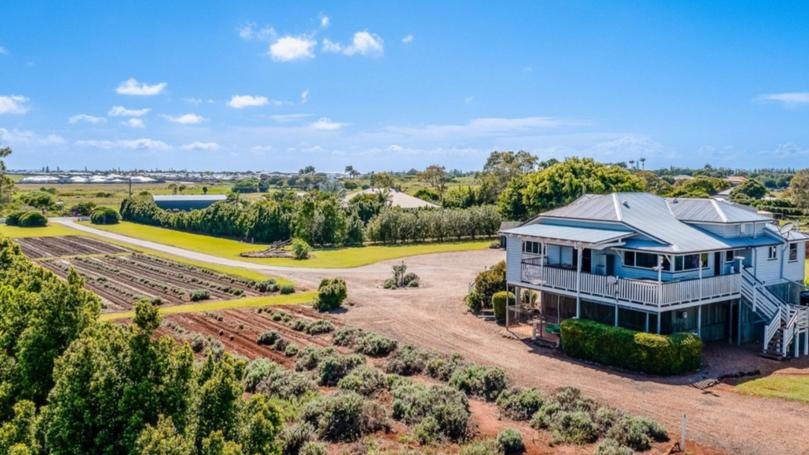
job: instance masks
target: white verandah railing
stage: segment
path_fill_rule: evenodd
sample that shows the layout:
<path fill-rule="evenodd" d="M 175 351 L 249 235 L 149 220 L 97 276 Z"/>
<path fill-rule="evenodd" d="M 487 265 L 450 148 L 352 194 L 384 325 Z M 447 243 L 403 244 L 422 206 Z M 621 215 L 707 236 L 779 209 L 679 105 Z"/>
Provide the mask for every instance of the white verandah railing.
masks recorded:
<path fill-rule="evenodd" d="M 740 281 L 739 274 L 725 275 L 679 281 L 660 283 L 656 281 L 618 278 L 581 272 L 579 293 L 583 296 L 591 296 L 621 302 L 654 307 L 661 309 L 679 305 L 725 297 L 730 298 L 738 298 L 740 291 Z M 543 266 L 522 262 L 522 281 L 551 290 L 555 289 L 577 293 L 577 271 L 547 265 Z"/>

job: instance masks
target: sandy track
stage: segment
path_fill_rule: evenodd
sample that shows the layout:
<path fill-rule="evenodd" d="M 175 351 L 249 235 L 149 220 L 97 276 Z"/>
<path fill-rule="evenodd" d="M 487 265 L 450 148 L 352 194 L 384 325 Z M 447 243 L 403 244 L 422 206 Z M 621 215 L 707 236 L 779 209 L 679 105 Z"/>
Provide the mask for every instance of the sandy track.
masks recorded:
<path fill-rule="evenodd" d="M 809 405 L 779 400 L 745 396 L 735 393 L 730 386 L 721 385 L 704 391 L 670 380 L 631 375 L 595 367 L 569 359 L 557 352 L 534 347 L 516 339 L 504 337 L 502 329 L 466 313 L 462 299 L 476 273 L 504 258 L 503 251 L 488 250 L 419 256 L 404 259 L 410 270 L 422 276 L 422 287 L 417 289 L 381 290 L 380 283 L 390 275 L 392 264 L 401 263 L 401 259 L 350 269 L 304 269 L 269 266 L 221 258 L 106 232 L 62 219 L 56 221 L 74 228 L 132 244 L 202 261 L 271 272 L 312 288 L 323 277 L 340 276 L 346 279 L 349 286 L 351 309 L 338 317 L 347 323 L 375 331 L 421 346 L 447 352 L 458 352 L 470 359 L 503 367 L 513 381 L 549 392 L 557 387 L 568 385 L 580 388 L 587 394 L 613 406 L 657 419 L 671 430 L 678 429 L 681 416 L 687 413 L 689 437 L 702 444 L 735 454 L 809 454 Z"/>

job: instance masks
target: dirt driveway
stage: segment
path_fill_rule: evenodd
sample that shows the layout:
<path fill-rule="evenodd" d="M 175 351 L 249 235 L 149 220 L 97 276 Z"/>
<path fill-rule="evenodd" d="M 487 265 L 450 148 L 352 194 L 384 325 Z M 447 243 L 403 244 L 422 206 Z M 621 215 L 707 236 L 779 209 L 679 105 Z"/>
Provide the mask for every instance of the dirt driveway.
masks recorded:
<path fill-rule="evenodd" d="M 571 360 L 556 352 L 532 346 L 505 336 L 503 329 L 466 313 L 462 300 L 475 273 L 503 258 L 503 252 L 491 251 L 438 254 L 405 259 L 410 270 L 420 275 L 424 284 L 422 288 L 390 291 L 378 286 L 390 273 L 390 266 L 401 261 L 389 261 L 341 273 L 349 283 L 351 310 L 339 316 L 349 324 L 371 329 L 414 344 L 447 352 L 459 352 L 468 358 L 503 367 L 514 381 L 549 391 L 564 384 L 578 387 L 588 394 L 616 407 L 655 418 L 672 430 L 679 429 L 680 417 L 686 413 L 688 420 L 688 437 L 702 444 L 735 454 L 809 454 L 809 405 L 777 400 L 745 396 L 735 393 L 730 386 L 722 385 L 703 391 L 682 383 L 683 379 L 667 380 L 631 375 L 598 368 Z M 320 274 L 299 273 L 290 278 L 309 280 L 317 279 Z"/>

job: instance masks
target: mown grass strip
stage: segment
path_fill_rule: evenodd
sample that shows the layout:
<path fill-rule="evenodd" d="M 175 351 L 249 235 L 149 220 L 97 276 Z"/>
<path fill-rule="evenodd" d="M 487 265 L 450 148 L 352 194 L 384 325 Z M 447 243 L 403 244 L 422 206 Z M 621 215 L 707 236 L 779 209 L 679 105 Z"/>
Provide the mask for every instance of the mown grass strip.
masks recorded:
<path fill-rule="evenodd" d="M 306 292 L 286 295 L 279 295 L 255 297 L 249 297 L 231 300 L 212 301 L 195 303 L 159 308 L 160 315 L 167 315 L 185 313 L 194 313 L 232 309 L 250 308 L 277 305 L 286 305 L 310 303 L 316 294 L 315 292 Z M 128 312 L 108 313 L 100 315 L 100 321 L 112 321 L 134 317 L 134 311 L 126 311 Z"/>
<path fill-rule="evenodd" d="M 191 233 L 129 222 L 122 222 L 115 225 L 94 225 L 93 227 L 132 237 L 221 257 L 262 264 L 290 267 L 313 268 L 352 268 L 383 261 L 418 255 L 447 252 L 453 252 L 486 249 L 491 243 L 491 239 L 434 243 L 427 243 L 396 245 L 377 245 L 313 250 L 308 260 L 297 260 L 290 258 L 247 258 L 239 256 L 240 253 L 262 250 L 267 245 L 247 243 L 235 240 Z"/>
<path fill-rule="evenodd" d="M 777 374 L 744 382 L 736 386 L 738 391 L 745 394 L 766 397 L 771 397 L 804 402 L 809 402 L 809 375 L 799 375 Z"/>

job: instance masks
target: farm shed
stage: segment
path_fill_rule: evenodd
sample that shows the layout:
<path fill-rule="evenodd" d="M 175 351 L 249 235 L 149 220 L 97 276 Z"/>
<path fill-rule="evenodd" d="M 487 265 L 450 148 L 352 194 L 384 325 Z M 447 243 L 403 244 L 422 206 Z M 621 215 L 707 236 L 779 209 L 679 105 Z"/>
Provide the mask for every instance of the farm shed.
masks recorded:
<path fill-rule="evenodd" d="M 153 199 L 157 206 L 166 210 L 181 210 L 185 211 L 205 208 L 217 202 L 226 200 L 226 195 L 154 195 Z"/>

